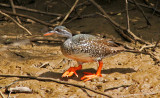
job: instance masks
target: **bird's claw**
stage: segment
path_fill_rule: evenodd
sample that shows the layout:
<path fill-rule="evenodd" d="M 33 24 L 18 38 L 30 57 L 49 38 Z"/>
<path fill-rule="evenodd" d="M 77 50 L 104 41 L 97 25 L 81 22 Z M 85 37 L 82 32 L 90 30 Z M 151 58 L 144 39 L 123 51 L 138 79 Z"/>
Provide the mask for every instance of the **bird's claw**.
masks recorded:
<path fill-rule="evenodd" d="M 78 78 L 78 74 L 76 72 L 76 68 L 74 67 L 70 67 L 67 71 L 63 73 L 62 77 L 71 77 L 74 73 Z"/>
<path fill-rule="evenodd" d="M 83 73 L 88 75 L 83 75 L 85 76 L 81 77 L 81 80 L 86 81 L 87 81 L 100 76 L 101 77 L 103 76 L 101 74 L 97 75 L 99 74 L 88 73 L 90 72 L 85 72 Z"/>

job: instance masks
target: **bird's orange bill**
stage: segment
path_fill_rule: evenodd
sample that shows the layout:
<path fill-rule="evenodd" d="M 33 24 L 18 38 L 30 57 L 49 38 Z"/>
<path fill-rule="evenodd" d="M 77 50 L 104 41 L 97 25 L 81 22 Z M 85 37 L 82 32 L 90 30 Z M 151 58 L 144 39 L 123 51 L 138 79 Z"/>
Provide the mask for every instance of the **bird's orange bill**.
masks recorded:
<path fill-rule="evenodd" d="M 44 36 L 49 36 L 55 33 L 56 32 L 47 32 L 49 33 L 45 33 Z"/>

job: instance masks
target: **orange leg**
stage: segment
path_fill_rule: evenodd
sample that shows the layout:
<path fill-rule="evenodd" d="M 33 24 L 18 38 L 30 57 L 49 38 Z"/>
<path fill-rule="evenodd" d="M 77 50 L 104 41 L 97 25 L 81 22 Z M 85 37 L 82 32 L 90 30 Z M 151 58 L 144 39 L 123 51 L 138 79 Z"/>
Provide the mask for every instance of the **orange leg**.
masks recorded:
<path fill-rule="evenodd" d="M 99 66 L 97 71 L 96 74 L 94 74 L 87 72 L 85 72 L 83 73 L 88 75 L 84 75 L 81 79 L 82 80 L 87 81 L 92 79 L 96 77 L 100 77 L 98 76 L 102 77 L 101 73 L 102 65 L 103 67 L 103 62 L 101 61 L 99 61 Z"/>
<path fill-rule="evenodd" d="M 76 70 L 81 70 L 82 69 L 82 65 L 77 66 L 79 67 L 70 67 L 67 71 L 63 73 L 62 77 L 69 77 L 73 75 L 74 73 L 78 78 L 78 73 L 77 75 Z"/>

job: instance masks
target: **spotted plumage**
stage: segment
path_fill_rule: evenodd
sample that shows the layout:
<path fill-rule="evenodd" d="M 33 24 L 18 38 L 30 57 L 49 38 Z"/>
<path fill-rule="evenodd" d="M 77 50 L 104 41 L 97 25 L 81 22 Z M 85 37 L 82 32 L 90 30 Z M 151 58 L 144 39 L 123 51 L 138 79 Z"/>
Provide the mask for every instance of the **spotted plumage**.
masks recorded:
<path fill-rule="evenodd" d="M 61 46 L 61 50 L 64 55 L 72 59 L 74 59 L 78 61 L 79 62 L 89 62 L 101 60 L 103 58 L 107 56 L 110 56 L 115 54 L 124 50 L 124 48 L 122 47 L 120 47 L 116 44 L 110 40 L 108 40 L 102 39 L 102 38 L 87 34 L 79 34 L 77 35 L 76 35 L 72 37 L 67 39 Z"/>
<path fill-rule="evenodd" d="M 77 61 L 79 65 L 78 67 L 71 67 L 61 76 L 64 77 L 69 77 L 73 75 L 74 73 L 78 78 L 78 73 L 77 75 L 76 70 L 81 70 L 82 68 L 82 64 L 88 62 L 92 62 L 97 61 L 99 62 L 99 66 L 97 71 L 95 74 L 89 73 L 87 72 L 88 75 L 83 76 L 81 79 L 82 80 L 87 81 L 93 78 L 98 77 L 103 75 L 101 75 L 101 71 L 103 64 L 102 59 L 107 56 L 110 56 L 116 54 L 125 50 L 126 49 L 121 46 L 120 46 L 114 42 L 108 39 L 104 39 L 99 37 L 87 34 L 80 34 L 73 36 L 67 28 L 63 26 L 58 26 L 54 28 L 54 30 L 49 32 L 45 34 L 45 36 L 54 34 L 58 34 L 63 36 L 67 38 L 67 39 L 61 46 L 61 52 L 67 57 Z"/>

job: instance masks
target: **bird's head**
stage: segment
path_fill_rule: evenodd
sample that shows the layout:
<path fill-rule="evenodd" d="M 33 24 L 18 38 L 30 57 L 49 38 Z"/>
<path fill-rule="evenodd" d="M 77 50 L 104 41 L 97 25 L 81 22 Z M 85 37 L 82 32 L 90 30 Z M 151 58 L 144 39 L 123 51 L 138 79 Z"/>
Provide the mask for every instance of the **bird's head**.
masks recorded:
<path fill-rule="evenodd" d="M 61 35 L 65 37 L 70 38 L 72 37 L 72 33 L 71 35 L 70 30 L 63 26 L 57 26 L 53 29 L 55 30 L 50 31 L 45 34 L 44 35 L 44 36 L 48 36 L 54 34 L 56 34 Z"/>

